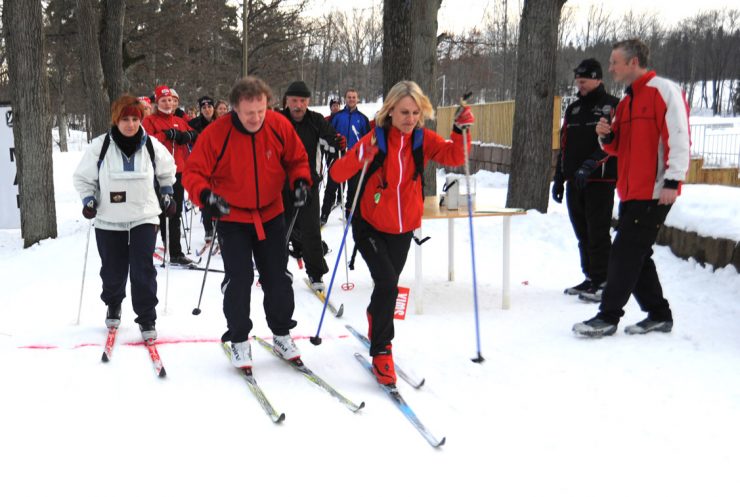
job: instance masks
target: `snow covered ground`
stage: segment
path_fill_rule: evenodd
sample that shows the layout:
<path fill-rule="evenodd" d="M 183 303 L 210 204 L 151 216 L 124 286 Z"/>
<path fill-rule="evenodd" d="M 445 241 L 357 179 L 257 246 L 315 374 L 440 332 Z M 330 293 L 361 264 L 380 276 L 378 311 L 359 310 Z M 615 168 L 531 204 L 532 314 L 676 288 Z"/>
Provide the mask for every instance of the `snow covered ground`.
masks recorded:
<path fill-rule="evenodd" d="M 111 363 L 101 364 L 104 307 L 100 300 L 99 257 L 91 241 L 80 326 L 75 324 L 88 225 L 70 181 L 81 151 L 54 154 L 56 199 L 59 237 L 22 251 L 18 230 L 0 230 L 1 306 L 0 351 L 0 495 L 167 496 L 298 494 L 309 496 L 467 495 L 540 496 L 731 495 L 737 492 L 737 468 L 740 463 L 740 278 L 733 267 L 716 270 L 674 257 L 666 247 L 656 247 L 656 262 L 676 320 L 671 335 L 628 336 L 622 333 L 599 340 L 576 339 L 570 330 L 573 323 L 593 316 L 597 308 L 562 294 L 562 289 L 580 281 L 576 243 L 563 205 L 555 205 L 547 215 L 532 212 L 512 220 L 512 309 L 501 311 L 501 220 L 490 218 L 475 220 L 483 362 L 474 365 L 475 343 L 467 220 L 457 221 L 456 282 L 446 281 L 446 222 L 425 222 L 424 231 L 433 238 L 424 244 L 425 314 L 415 315 L 411 301 L 406 321 L 397 321 L 396 360 L 427 379 L 420 391 L 400 383 L 401 390 L 425 424 L 448 444 L 436 451 L 425 442 L 355 361 L 352 353 L 366 350 L 343 329 L 347 322 L 362 330 L 372 281 L 361 259 L 349 278 L 357 286 L 349 293 L 338 288 L 345 275 L 340 267 L 333 299 L 346 305 L 344 318 L 327 317 L 322 330 L 323 344 L 315 348 L 305 338 L 316 333 L 322 306 L 303 284 L 294 262 L 297 336 L 306 363 L 351 399 L 368 405 L 355 415 L 258 346 L 254 346 L 255 376 L 287 420 L 277 427 L 265 416 L 217 344 L 226 324 L 221 311 L 220 274 L 208 274 L 200 317 L 192 316 L 204 273 L 171 269 L 165 313 L 165 272 L 159 272 L 159 350 L 169 375 L 163 380 L 155 377 L 127 298 L 119 338 Z M 716 187 L 687 187 L 675 210 L 678 220 L 704 216 L 714 201 L 726 204 L 715 226 L 737 222 L 740 199 L 729 192 L 719 200 Z M 479 196 L 504 206 L 507 176 L 480 172 L 476 177 Z M 333 267 L 343 231 L 335 210 L 323 233 L 332 250 L 326 260 Z M 253 294 L 254 333 L 269 339 L 257 287 Z M 631 300 L 623 324 L 635 322 L 644 316 Z M 413 286 L 413 249 L 400 285 Z M 195 222 L 193 244 L 202 243 L 202 228 Z M 698 211 L 681 214 L 678 207 L 685 201 Z"/>

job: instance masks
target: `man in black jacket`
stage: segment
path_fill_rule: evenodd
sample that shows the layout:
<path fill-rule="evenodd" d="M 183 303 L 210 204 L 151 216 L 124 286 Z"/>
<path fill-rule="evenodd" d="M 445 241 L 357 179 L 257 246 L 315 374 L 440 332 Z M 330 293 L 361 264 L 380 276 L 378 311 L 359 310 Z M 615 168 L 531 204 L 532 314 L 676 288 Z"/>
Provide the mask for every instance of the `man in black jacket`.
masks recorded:
<path fill-rule="evenodd" d="M 558 158 L 552 192 L 553 199 L 560 204 L 565 192 L 569 216 L 579 245 L 581 267 L 586 279 L 578 285 L 566 289 L 565 294 L 578 295 L 580 299 L 599 303 L 606 279 L 611 240 L 610 232 L 617 170 L 616 157 L 609 157 L 600 147 L 595 129 L 596 125 L 602 117 L 610 121 L 620 99 L 607 93 L 602 83 L 602 67 L 596 59 L 585 59 L 574 69 L 575 81 L 579 94 L 578 99 L 567 107 L 561 133 L 561 152 Z"/>
<path fill-rule="evenodd" d="M 308 109 L 311 93 L 305 82 L 297 81 L 290 84 L 285 94 L 285 106 L 283 113 L 293 125 L 307 152 L 312 178 L 312 185 L 309 198 L 305 206 L 300 209 L 295 225 L 291 234 L 292 255 L 303 258 L 312 288 L 317 291 L 325 291 L 322 276 L 328 272 L 328 267 L 324 258 L 324 245 L 321 239 L 319 188 L 321 181 L 321 164 L 322 154 L 335 155 L 340 143 L 337 133 L 321 114 Z M 286 223 L 289 225 L 295 213 L 292 203 L 285 201 Z M 287 184 L 283 196 L 291 195 Z"/>

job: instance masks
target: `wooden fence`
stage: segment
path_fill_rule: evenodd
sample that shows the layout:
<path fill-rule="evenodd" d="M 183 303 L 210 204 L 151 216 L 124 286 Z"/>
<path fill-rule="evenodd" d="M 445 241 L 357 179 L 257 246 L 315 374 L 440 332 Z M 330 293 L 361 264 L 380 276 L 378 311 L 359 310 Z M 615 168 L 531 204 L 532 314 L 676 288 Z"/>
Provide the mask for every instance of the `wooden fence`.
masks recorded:
<path fill-rule="evenodd" d="M 491 103 L 471 105 L 471 109 L 477 121 L 471 130 L 471 137 L 473 141 L 479 141 L 483 143 L 490 143 L 507 146 L 512 146 L 514 114 L 514 100 Z M 456 106 L 452 107 L 440 107 L 436 109 L 437 119 L 437 132 L 443 137 L 449 136 Z M 561 97 L 555 97 L 553 105 L 552 142 L 553 151 L 559 149 L 559 134 L 561 115 Z"/>
<path fill-rule="evenodd" d="M 692 158 L 690 164 L 689 170 L 687 174 L 686 183 L 693 184 L 714 184 L 728 186 L 740 187 L 740 178 L 738 168 L 703 168 L 704 160 L 701 158 Z"/>

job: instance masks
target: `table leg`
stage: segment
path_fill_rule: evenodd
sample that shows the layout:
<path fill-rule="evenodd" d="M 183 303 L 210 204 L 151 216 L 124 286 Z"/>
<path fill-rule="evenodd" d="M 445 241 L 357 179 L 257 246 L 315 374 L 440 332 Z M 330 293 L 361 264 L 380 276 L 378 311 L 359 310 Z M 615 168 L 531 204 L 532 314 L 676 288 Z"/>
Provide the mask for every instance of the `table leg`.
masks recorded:
<path fill-rule="evenodd" d="M 448 281 L 454 281 L 454 238 L 455 234 L 454 223 L 454 219 L 449 217 L 448 222 Z"/>
<path fill-rule="evenodd" d="M 503 266 L 502 270 L 503 278 L 502 309 L 510 309 L 510 217 L 506 215 L 503 219 Z"/>
<path fill-rule="evenodd" d="M 415 280 L 414 301 L 416 314 L 423 314 L 423 290 L 422 267 L 422 246 L 414 243 L 415 247 Z M 422 239 L 422 231 L 421 227 L 417 229 L 415 234 L 418 239 Z"/>

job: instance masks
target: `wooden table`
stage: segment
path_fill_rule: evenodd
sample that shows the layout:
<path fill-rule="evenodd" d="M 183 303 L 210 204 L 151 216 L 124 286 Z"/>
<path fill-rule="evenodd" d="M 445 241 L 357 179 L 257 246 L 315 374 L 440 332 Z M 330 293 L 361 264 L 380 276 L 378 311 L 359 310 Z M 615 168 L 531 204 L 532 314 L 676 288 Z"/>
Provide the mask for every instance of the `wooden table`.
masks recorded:
<path fill-rule="evenodd" d="M 503 217 L 503 256 L 502 309 L 510 309 L 510 221 L 512 216 L 526 215 L 526 211 L 522 209 L 517 209 L 488 206 L 478 203 L 474 208 L 473 217 Z M 448 219 L 448 281 L 454 281 L 454 220 L 458 218 L 468 218 L 468 211 L 466 203 L 462 210 L 449 210 L 444 207 L 440 208 L 438 197 L 425 197 L 423 220 Z M 423 313 L 422 246 L 417 244 L 415 250 L 415 309 L 417 314 Z M 423 239 L 421 227 L 415 232 L 418 238 Z"/>

